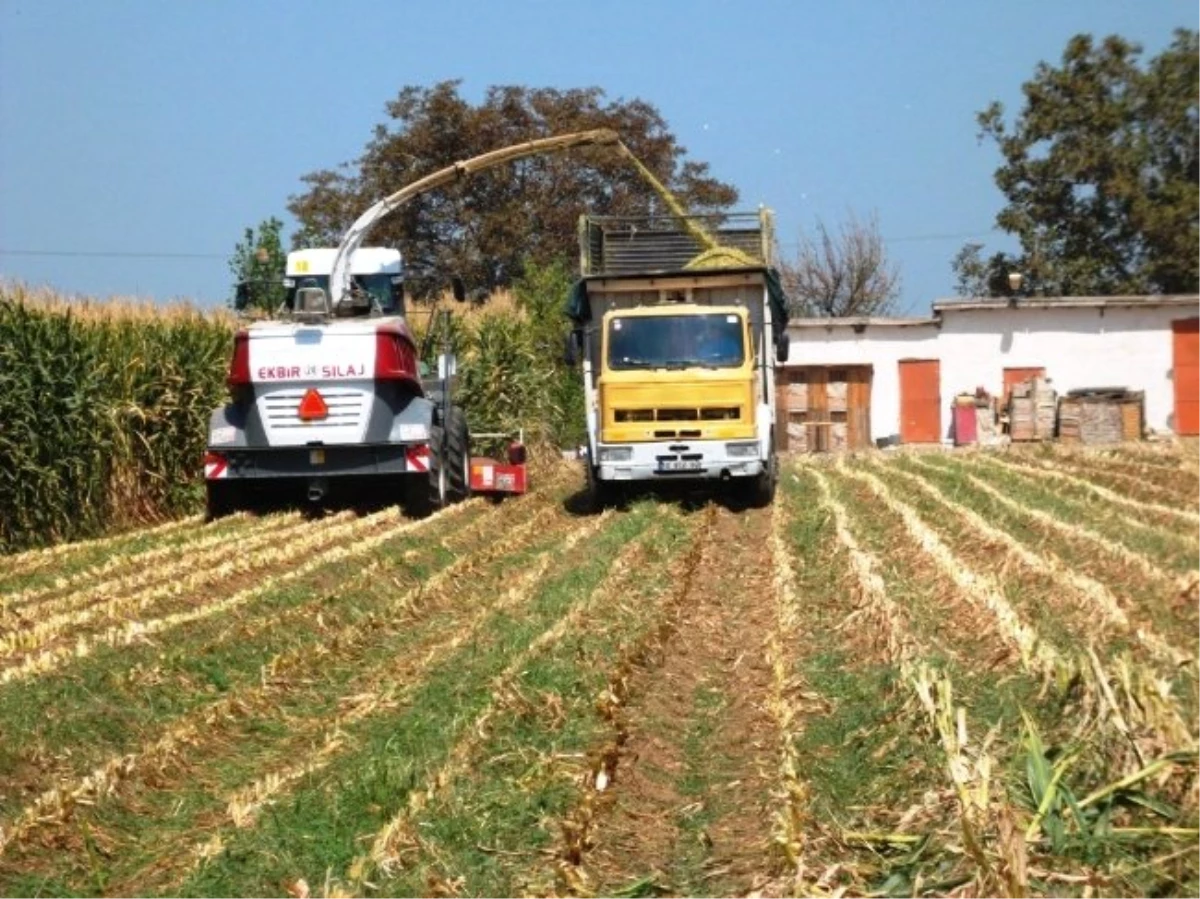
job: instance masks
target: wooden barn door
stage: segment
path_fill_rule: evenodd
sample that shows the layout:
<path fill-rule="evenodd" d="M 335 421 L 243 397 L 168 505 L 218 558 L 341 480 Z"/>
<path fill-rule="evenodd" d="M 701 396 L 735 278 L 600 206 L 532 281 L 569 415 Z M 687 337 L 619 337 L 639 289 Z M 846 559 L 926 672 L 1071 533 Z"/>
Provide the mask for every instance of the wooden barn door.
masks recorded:
<path fill-rule="evenodd" d="M 781 370 L 778 382 L 776 427 L 778 434 L 786 435 L 783 442 L 776 441 L 779 448 L 794 452 L 825 452 L 863 449 L 871 444 L 870 411 L 872 367 L 864 365 L 842 366 L 800 366 Z"/>
<path fill-rule="evenodd" d="M 941 438 L 940 360 L 901 360 L 899 364 L 900 386 L 900 435 L 902 443 L 939 443 Z"/>
<path fill-rule="evenodd" d="M 1173 371 L 1175 416 L 1174 429 L 1178 436 L 1200 436 L 1200 319 L 1173 321 Z"/>

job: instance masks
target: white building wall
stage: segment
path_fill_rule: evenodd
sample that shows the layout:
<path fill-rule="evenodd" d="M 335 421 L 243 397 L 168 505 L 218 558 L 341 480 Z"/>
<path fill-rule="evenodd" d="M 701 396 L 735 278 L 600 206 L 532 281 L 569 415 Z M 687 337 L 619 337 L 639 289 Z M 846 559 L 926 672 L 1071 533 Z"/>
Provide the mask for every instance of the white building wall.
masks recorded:
<path fill-rule="evenodd" d="M 870 416 L 871 434 L 873 441 L 895 435 L 898 439 L 900 418 L 899 359 L 938 359 L 938 328 L 932 323 L 910 326 L 870 325 L 859 335 L 851 326 L 843 324 L 789 329 L 791 340 L 788 366 L 823 365 L 870 365 L 873 369 Z"/>
<path fill-rule="evenodd" d="M 1172 321 L 1197 317 L 1197 308 L 1165 306 L 1135 308 L 1107 307 L 1007 308 L 943 310 L 941 327 L 933 323 L 912 325 L 868 324 L 857 334 L 850 323 L 838 322 L 789 328 L 792 340 L 789 365 L 872 365 L 873 371 L 871 402 L 872 439 L 898 436 L 900 411 L 898 362 L 902 359 L 939 359 L 941 364 L 942 430 L 944 439 L 950 440 L 950 403 L 955 395 L 981 386 L 994 395 L 1002 391 L 1004 367 L 1043 367 L 1060 395 L 1077 388 L 1112 386 L 1144 391 L 1147 427 L 1164 433 L 1173 429 L 1174 399 L 1172 375 Z"/>
<path fill-rule="evenodd" d="M 1113 307 L 944 311 L 941 335 L 943 400 L 948 403 L 953 394 L 983 386 L 995 394 L 1002 388 L 1002 368 L 1042 366 L 1060 396 L 1073 389 L 1108 386 L 1144 391 L 1146 426 L 1161 433 L 1172 429 L 1174 416 L 1172 321 L 1196 316 L 1196 312 L 1183 307 L 1117 308 Z"/>

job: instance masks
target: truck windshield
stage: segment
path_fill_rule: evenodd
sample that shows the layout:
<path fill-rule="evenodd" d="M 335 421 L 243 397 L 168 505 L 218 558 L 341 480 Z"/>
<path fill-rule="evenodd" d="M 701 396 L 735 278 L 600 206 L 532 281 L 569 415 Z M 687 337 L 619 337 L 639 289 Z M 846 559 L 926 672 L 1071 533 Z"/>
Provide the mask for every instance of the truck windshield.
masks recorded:
<path fill-rule="evenodd" d="M 740 316 L 723 313 L 642 317 L 616 317 L 610 321 L 608 333 L 608 366 L 615 371 L 643 368 L 725 368 L 740 367 L 745 360 L 744 334 Z"/>
<path fill-rule="evenodd" d="M 399 292 L 393 286 L 391 282 L 392 275 L 388 273 L 352 274 L 355 285 L 370 294 L 385 314 L 390 314 L 398 311 L 397 297 Z M 289 288 L 285 305 L 290 309 L 294 307 L 296 289 L 307 287 L 318 287 L 329 293 L 329 275 L 305 275 L 294 277 L 294 286 Z"/>

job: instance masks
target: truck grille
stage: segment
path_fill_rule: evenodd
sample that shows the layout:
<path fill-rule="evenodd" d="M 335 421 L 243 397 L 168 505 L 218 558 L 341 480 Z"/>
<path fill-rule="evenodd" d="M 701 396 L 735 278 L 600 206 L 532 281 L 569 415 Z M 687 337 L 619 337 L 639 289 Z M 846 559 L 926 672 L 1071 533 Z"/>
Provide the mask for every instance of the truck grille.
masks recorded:
<path fill-rule="evenodd" d="M 370 397 L 367 391 L 345 387 L 318 387 L 328 409 L 328 416 L 320 421 L 305 422 L 298 417 L 298 407 L 308 387 L 275 389 L 258 397 L 258 410 L 269 441 L 273 445 L 301 445 L 316 441 L 328 443 L 361 441 L 369 417 Z"/>
<path fill-rule="evenodd" d="M 699 407 L 644 409 L 614 409 L 614 420 L 618 423 L 645 422 L 715 421 L 738 420 L 741 416 L 741 406 L 723 406 L 721 407 Z"/>

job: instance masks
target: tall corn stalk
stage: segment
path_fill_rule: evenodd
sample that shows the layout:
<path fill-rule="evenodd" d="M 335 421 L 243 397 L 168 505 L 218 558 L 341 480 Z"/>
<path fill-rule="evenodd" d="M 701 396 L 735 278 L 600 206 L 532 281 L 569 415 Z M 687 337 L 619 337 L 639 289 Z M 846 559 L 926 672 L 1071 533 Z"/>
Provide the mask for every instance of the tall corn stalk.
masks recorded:
<path fill-rule="evenodd" d="M 11 285 L 0 290 L 0 551 L 90 536 L 114 527 L 140 524 L 195 508 L 209 413 L 221 400 L 232 322 L 223 315 L 206 315 L 187 307 L 165 309 L 120 302 L 104 304 L 74 302 Z"/>

